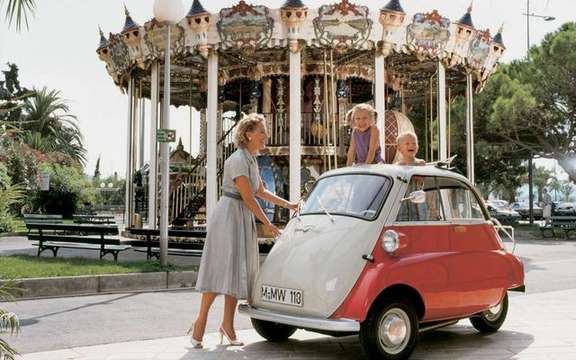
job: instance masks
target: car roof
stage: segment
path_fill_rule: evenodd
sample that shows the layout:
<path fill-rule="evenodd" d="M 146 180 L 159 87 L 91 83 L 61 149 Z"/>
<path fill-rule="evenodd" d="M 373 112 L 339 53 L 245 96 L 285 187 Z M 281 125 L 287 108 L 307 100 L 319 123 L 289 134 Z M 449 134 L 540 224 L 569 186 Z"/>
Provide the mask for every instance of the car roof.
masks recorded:
<path fill-rule="evenodd" d="M 373 165 L 355 165 L 350 167 L 346 167 L 333 170 L 324 173 L 320 178 L 322 178 L 336 175 L 368 173 L 378 175 L 385 175 L 393 177 L 395 179 L 397 178 L 408 179 L 415 175 L 428 176 L 436 176 L 452 178 L 460 180 L 470 185 L 467 178 L 452 171 L 441 168 L 434 165 L 416 166 L 399 165 L 379 164 L 375 164 Z"/>

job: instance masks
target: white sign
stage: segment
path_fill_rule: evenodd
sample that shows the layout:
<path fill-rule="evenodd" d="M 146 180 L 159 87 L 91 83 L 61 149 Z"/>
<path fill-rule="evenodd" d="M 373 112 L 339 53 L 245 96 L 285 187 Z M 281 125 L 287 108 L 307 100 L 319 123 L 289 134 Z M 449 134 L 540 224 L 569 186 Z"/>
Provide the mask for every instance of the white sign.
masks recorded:
<path fill-rule="evenodd" d="M 50 174 L 48 173 L 40 173 L 38 177 L 38 185 L 41 191 L 48 191 L 50 186 Z"/>

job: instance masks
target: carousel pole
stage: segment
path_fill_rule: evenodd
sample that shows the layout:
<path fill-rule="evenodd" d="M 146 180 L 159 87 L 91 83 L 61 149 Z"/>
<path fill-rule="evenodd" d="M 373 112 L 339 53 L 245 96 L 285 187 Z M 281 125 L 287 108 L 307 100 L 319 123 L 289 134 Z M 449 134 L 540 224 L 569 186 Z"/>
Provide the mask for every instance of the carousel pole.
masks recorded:
<path fill-rule="evenodd" d="M 472 74 L 469 72 L 466 76 L 466 143 L 467 165 L 467 176 L 470 182 L 473 184 L 475 183 L 475 178 L 474 147 L 474 138 L 473 115 L 473 83 Z"/>
<path fill-rule="evenodd" d="M 170 129 L 170 116 L 171 74 L 170 70 L 171 64 L 171 26 L 182 18 L 180 14 L 183 12 L 183 6 L 179 0 L 156 0 L 154 4 L 154 14 L 156 19 L 160 22 L 164 23 L 166 27 L 166 37 L 164 67 L 164 87 L 163 94 L 164 98 L 163 109 L 163 129 Z M 161 163 L 160 167 L 161 175 L 160 221 L 160 261 L 162 266 L 167 266 L 168 247 L 169 203 L 170 189 L 169 146 L 169 142 L 163 142 L 160 147 L 161 157 Z"/>
<path fill-rule="evenodd" d="M 386 137 L 385 121 L 385 57 L 377 51 L 375 58 L 375 108 L 377 115 L 376 123 L 380 133 L 380 142 L 381 152 L 383 156 L 384 162 L 393 161 L 393 159 L 386 159 L 385 135 Z"/>
<path fill-rule="evenodd" d="M 446 79 L 445 68 L 442 62 L 438 60 L 438 103 L 437 107 L 438 111 L 438 122 L 439 129 L 438 133 L 439 137 L 439 145 L 438 160 L 444 160 L 448 158 L 447 147 L 447 134 L 446 101 Z"/>
<path fill-rule="evenodd" d="M 157 225 L 157 183 L 158 179 L 157 162 L 158 155 L 156 137 L 156 132 L 158 125 L 159 81 L 159 66 L 158 62 L 153 62 L 151 66 L 151 94 L 150 133 L 150 158 L 149 163 L 150 167 L 148 181 L 148 227 L 151 229 L 156 229 Z"/>
<path fill-rule="evenodd" d="M 144 165 L 145 141 L 145 98 L 143 97 L 142 82 L 141 80 L 139 92 L 140 96 L 140 113 L 139 111 L 140 116 L 139 139 L 139 156 L 138 169 L 142 169 Z"/>
<path fill-rule="evenodd" d="M 125 223 L 126 227 L 132 227 L 133 203 L 133 177 L 134 155 L 133 153 L 134 149 L 133 145 L 134 111 L 134 78 L 131 76 L 128 82 L 128 110 L 127 133 L 127 154 L 126 177 L 126 183 L 125 187 L 126 191 L 125 196 Z"/>
<path fill-rule="evenodd" d="M 294 46 L 289 52 L 289 69 L 290 73 L 289 82 L 289 119 L 290 127 L 289 134 L 290 138 L 289 171 L 289 197 L 291 202 L 299 202 L 301 193 L 301 156 L 302 152 L 301 145 L 301 57 L 301 51 L 300 47 Z"/>
<path fill-rule="evenodd" d="M 208 221 L 212 213 L 216 206 L 218 195 L 217 163 L 218 159 L 217 150 L 217 133 L 218 111 L 218 54 L 215 50 L 211 50 L 208 56 L 208 69 L 207 73 L 208 79 L 207 108 L 206 112 L 207 132 L 207 154 L 206 201 L 206 215 Z"/>

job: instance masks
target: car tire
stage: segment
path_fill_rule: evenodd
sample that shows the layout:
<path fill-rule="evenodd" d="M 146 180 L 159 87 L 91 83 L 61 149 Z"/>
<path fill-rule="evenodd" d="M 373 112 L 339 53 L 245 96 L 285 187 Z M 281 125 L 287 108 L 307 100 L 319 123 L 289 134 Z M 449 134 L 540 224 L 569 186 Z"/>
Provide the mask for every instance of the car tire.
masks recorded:
<path fill-rule="evenodd" d="M 508 297 L 506 293 L 501 303 L 495 306 L 490 309 L 478 314 L 475 316 L 470 318 L 470 320 L 475 329 L 482 333 L 492 333 L 497 332 L 504 322 L 506 318 L 508 309 Z"/>
<path fill-rule="evenodd" d="M 363 349 L 366 355 L 369 359 L 379 359 L 396 360 L 409 358 L 416 346 L 418 337 L 418 317 L 415 309 L 412 303 L 399 300 L 393 300 L 376 307 L 372 310 L 365 321 L 361 323 L 359 338 Z"/>
<path fill-rule="evenodd" d="M 292 335 L 293 335 L 297 328 L 292 326 L 278 323 L 251 318 L 251 321 L 254 328 L 259 335 L 271 342 L 281 342 L 286 340 Z"/>

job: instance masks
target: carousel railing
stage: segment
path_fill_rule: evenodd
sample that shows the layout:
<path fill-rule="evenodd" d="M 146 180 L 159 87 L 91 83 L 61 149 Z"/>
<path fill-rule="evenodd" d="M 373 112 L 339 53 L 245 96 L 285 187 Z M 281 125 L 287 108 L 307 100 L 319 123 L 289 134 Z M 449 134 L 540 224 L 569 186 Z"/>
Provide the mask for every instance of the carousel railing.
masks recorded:
<path fill-rule="evenodd" d="M 192 218 L 195 214 L 204 204 L 206 185 L 206 175 L 207 157 L 204 155 L 197 160 L 196 163 L 189 171 L 185 171 L 178 174 L 171 190 L 170 199 L 169 218 L 170 224 L 181 217 Z M 223 169 L 225 160 L 230 156 L 235 149 L 233 142 L 233 130 L 238 122 L 232 121 L 228 121 L 225 125 L 225 132 L 217 143 L 218 152 L 217 163 L 218 193 L 221 189 Z"/>
<path fill-rule="evenodd" d="M 301 112 L 301 144 L 304 146 L 339 146 L 339 121 L 337 115 L 335 120 L 327 118 L 323 112 Z M 269 133 L 269 137 L 267 146 L 274 147 L 285 146 L 289 146 L 289 117 L 288 113 L 264 113 L 267 123 L 267 128 Z"/>

